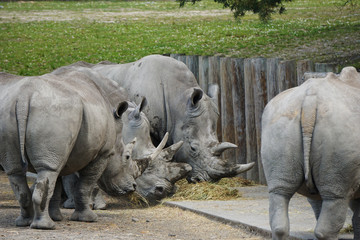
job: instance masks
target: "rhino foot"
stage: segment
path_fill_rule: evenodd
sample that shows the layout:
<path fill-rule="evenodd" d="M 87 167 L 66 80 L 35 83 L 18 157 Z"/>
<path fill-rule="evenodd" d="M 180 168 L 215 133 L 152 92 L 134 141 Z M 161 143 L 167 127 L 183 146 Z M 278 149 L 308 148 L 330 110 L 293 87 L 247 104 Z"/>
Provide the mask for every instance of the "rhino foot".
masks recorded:
<path fill-rule="evenodd" d="M 49 217 L 42 217 L 42 218 L 34 220 L 30 226 L 30 228 L 37 229 L 49 229 L 47 230 L 55 229 L 55 224 L 53 220 Z"/>
<path fill-rule="evenodd" d="M 97 220 L 97 216 L 94 212 L 89 209 L 88 210 L 78 211 L 75 210 L 70 219 L 70 220 L 74 221 L 91 222 L 96 222 Z"/>
<path fill-rule="evenodd" d="M 67 209 L 75 209 L 75 204 L 73 199 L 68 198 L 63 204 L 63 207 Z"/>
<path fill-rule="evenodd" d="M 93 194 L 93 209 L 96 210 L 105 210 L 106 208 L 106 203 L 100 191 L 94 191 Z"/>
<path fill-rule="evenodd" d="M 33 219 L 34 218 L 19 216 L 15 221 L 16 226 L 21 227 L 25 227 L 30 226 L 31 223 Z"/>
<path fill-rule="evenodd" d="M 63 217 L 60 211 L 60 209 L 55 209 L 53 210 L 49 209 L 49 213 L 52 220 L 55 221 L 62 221 L 63 219 Z"/>

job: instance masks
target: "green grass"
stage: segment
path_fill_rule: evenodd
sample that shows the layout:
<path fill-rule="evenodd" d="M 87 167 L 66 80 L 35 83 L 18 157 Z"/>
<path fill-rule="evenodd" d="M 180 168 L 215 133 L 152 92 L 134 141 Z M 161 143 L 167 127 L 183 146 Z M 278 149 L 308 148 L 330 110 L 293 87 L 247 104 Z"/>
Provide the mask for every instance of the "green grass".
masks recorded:
<path fill-rule="evenodd" d="M 80 60 L 94 63 L 105 60 L 122 63 L 133 61 L 150 54 L 160 54 L 181 53 L 189 55 L 221 55 L 235 57 L 281 57 L 285 59 L 309 59 L 319 62 L 334 62 L 344 65 L 352 64 L 360 67 L 359 60 L 356 56 L 360 56 L 360 7 L 339 7 L 340 1 L 296 0 L 286 5 L 288 11 L 284 15 L 273 15 L 273 20 L 266 24 L 259 22 L 257 16 L 249 13 L 240 21 L 234 20 L 230 10 L 223 10 L 222 6 L 210 0 L 204 0 L 194 5 L 188 4 L 180 10 L 177 2 L 171 1 L 82 1 L 76 2 L 70 1 L 8 2 L 0 3 L 4 8 L 0 9 L 0 71 L 23 75 L 38 75 Z M 28 19 L 36 14 L 50 17 L 46 20 L 38 17 L 33 22 Z M 221 12 L 221 15 L 209 16 L 209 11 Z M 70 19 L 63 21 L 59 16 L 70 16 Z"/>

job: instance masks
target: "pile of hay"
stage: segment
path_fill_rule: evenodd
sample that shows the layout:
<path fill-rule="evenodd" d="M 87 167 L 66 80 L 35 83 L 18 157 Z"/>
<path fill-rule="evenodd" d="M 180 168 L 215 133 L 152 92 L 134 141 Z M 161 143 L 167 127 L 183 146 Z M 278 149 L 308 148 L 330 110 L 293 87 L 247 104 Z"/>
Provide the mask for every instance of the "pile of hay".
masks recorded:
<path fill-rule="evenodd" d="M 231 178 L 224 178 L 219 181 L 215 183 L 207 182 L 202 182 L 195 184 L 190 184 L 184 179 L 177 182 L 176 185 L 178 188 L 176 192 L 172 197 L 164 199 L 162 202 L 167 201 L 173 201 L 196 200 L 230 200 L 242 197 L 237 188 L 245 186 L 251 186 L 255 185 L 254 182 L 237 177 Z M 108 206 L 117 207 L 136 208 L 149 207 L 150 205 L 145 198 L 144 198 L 136 192 L 132 193 L 134 194 L 127 195 L 122 198 L 118 198 L 111 200 L 107 199 Z"/>
<path fill-rule="evenodd" d="M 166 200 L 178 201 L 185 200 L 227 200 L 239 198 L 242 196 L 237 189 L 238 187 L 249 186 L 255 185 L 254 183 L 248 180 L 243 179 L 239 177 L 234 177 L 232 178 L 224 178 L 219 181 L 215 183 L 207 182 L 202 182 L 195 184 L 190 184 L 184 179 L 177 182 L 178 189 L 176 193 L 172 197 Z"/>

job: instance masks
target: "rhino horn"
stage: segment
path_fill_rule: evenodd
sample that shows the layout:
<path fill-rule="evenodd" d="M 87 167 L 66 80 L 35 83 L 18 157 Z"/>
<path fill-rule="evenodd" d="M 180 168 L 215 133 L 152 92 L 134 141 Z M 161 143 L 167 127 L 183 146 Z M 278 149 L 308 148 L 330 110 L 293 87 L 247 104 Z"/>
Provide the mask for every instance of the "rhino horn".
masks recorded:
<path fill-rule="evenodd" d="M 237 145 L 227 142 L 223 142 L 221 143 L 216 146 L 212 148 L 212 154 L 215 156 L 220 156 L 225 150 L 233 148 L 237 148 Z"/>
<path fill-rule="evenodd" d="M 255 162 L 250 162 L 252 163 L 242 164 L 237 164 L 235 168 L 235 171 L 236 175 L 249 170 L 255 165 Z"/>
<path fill-rule="evenodd" d="M 151 160 L 155 159 L 161 152 L 165 146 L 167 142 L 169 134 L 168 133 L 167 131 L 162 140 L 153 153 L 151 154 L 150 159 Z"/>
<path fill-rule="evenodd" d="M 171 161 L 173 157 L 175 154 L 183 144 L 183 141 L 180 141 L 176 143 L 167 148 L 162 151 L 164 154 L 164 158 L 162 158 L 166 161 Z"/>
<path fill-rule="evenodd" d="M 213 168 L 209 171 L 208 171 L 211 181 L 216 181 L 224 177 L 233 177 L 239 174 L 247 171 L 251 169 L 255 164 L 253 161 L 252 163 L 244 164 L 236 164 L 235 166 L 229 167 Z M 197 182 L 197 180 L 191 179 L 190 182 Z"/>

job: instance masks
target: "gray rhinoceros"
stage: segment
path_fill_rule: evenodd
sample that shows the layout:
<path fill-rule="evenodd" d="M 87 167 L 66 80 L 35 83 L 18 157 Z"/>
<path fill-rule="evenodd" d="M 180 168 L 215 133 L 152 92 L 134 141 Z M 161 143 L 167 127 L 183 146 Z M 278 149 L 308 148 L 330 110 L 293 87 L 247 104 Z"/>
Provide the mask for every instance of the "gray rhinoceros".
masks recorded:
<path fill-rule="evenodd" d="M 191 166 L 185 163 L 181 163 L 173 162 L 172 159 L 177 150 L 181 147 L 182 141 L 172 145 L 166 149 L 162 149 L 168 139 L 168 134 L 165 134 L 161 144 L 156 148 L 151 141 L 150 132 L 150 125 L 148 119 L 142 111 L 145 107 L 147 103 L 146 98 L 143 98 L 139 105 L 129 102 L 129 107 L 121 116 L 123 124 L 122 135 L 123 142 L 126 144 L 130 143 L 133 139 L 137 139 L 136 143 L 133 149 L 132 157 L 139 161 L 142 159 L 149 159 L 149 163 L 145 170 L 136 180 L 137 186 L 136 191 L 150 204 L 156 204 L 162 199 L 175 193 L 176 188 L 175 183 L 186 176 L 191 170 Z M 77 179 L 76 175 L 63 176 L 64 188 L 68 199 L 64 202 L 64 208 L 73 208 L 73 194 Z M 92 196 L 94 209 L 104 209 L 106 204 L 98 190 L 94 189 Z M 150 156 L 159 150 L 157 148 L 162 150 L 156 158 Z"/>
<path fill-rule="evenodd" d="M 0 162 L 8 176 L 13 190 L 21 208 L 21 214 L 16 220 L 16 226 L 31 226 L 32 228 L 53 229 L 55 225 L 52 219 L 61 220 L 61 214 L 56 211 L 49 211 L 50 198 L 53 194 L 59 175 L 65 175 L 78 171 L 80 176 L 77 194 L 75 200 L 76 208 L 70 219 L 81 221 L 96 221 L 97 217 L 88 206 L 88 199 L 91 191 L 97 180 L 103 181 L 110 191 L 121 195 L 135 190 L 136 183 L 134 178 L 135 172 L 138 176 L 139 168 L 132 161 L 122 162 L 121 157 L 123 146 L 120 135 L 123 123 L 117 117 L 127 109 L 128 105 L 123 91 L 116 83 L 98 75 L 91 80 L 87 74 L 76 72 L 64 72 L 59 76 L 50 74 L 34 77 L 21 77 L 3 73 L 0 77 L 0 142 Z M 26 179 L 26 170 L 37 172 L 37 178 L 33 193 L 30 192 Z M 100 175 L 106 174 L 105 178 Z"/>
<path fill-rule="evenodd" d="M 151 126 L 151 134 L 152 138 L 155 143 L 159 142 L 166 132 L 169 132 L 169 139 L 168 144 L 172 144 L 183 140 L 183 145 L 174 156 L 175 161 L 187 163 L 191 165 L 192 169 L 187 178 L 189 182 L 208 181 L 215 181 L 225 177 L 231 177 L 248 170 L 254 165 L 254 163 L 244 164 L 231 164 L 226 160 L 221 159 L 221 153 L 227 149 L 238 147 L 234 144 L 226 142 L 219 143 L 216 132 L 216 127 L 219 116 L 217 95 L 218 97 L 218 86 L 213 86 L 209 87 L 209 97 L 201 90 L 194 76 L 185 64 L 172 58 L 159 55 L 150 55 L 132 63 L 124 64 L 101 64 L 93 65 L 92 69 L 117 82 L 128 91 L 130 100 L 137 102 L 144 95 L 148 101 L 148 106 L 144 111 L 150 122 Z"/>
<path fill-rule="evenodd" d="M 359 200 L 360 172 L 360 75 L 352 66 L 343 69 L 339 76 L 329 72 L 325 78 L 310 79 L 300 86 L 288 90 L 281 93 L 269 102 L 264 111 L 262 118 L 262 144 L 261 155 L 269 190 L 270 212 L 270 223 L 274 239 L 287 239 L 289 234 L 289 228 L 288 207 L 290 199 L 296 191 L 308 197 L 318 221 L 314 232 L 317 239 L 336 239 L 344 223 L 349 203 L 354 212 L 353 219 L 354 239 L 360 239 L 360 204 Z"/>

